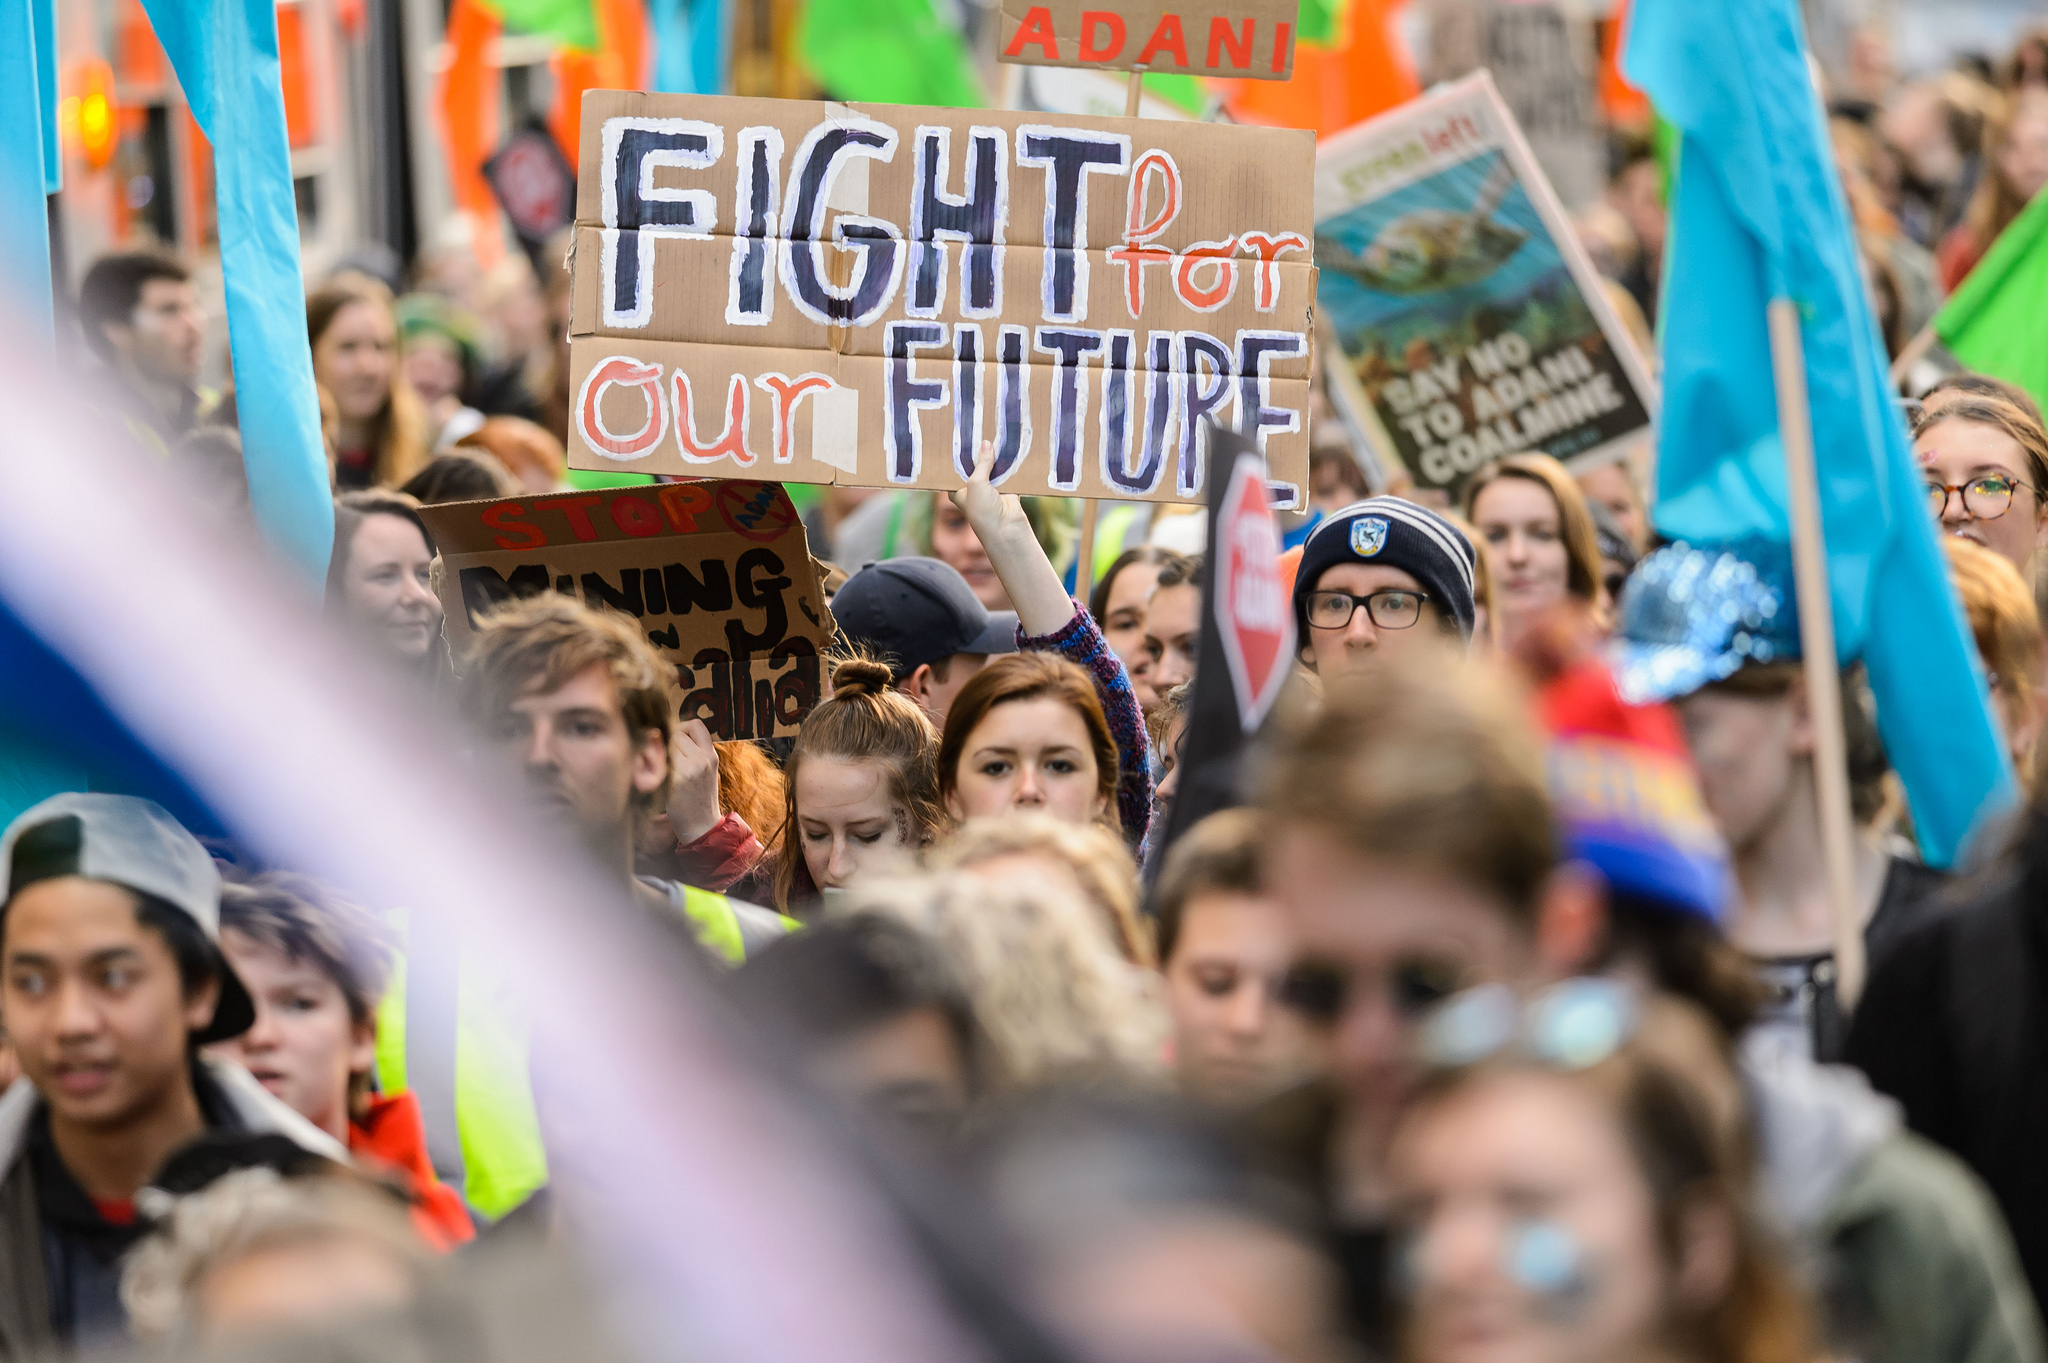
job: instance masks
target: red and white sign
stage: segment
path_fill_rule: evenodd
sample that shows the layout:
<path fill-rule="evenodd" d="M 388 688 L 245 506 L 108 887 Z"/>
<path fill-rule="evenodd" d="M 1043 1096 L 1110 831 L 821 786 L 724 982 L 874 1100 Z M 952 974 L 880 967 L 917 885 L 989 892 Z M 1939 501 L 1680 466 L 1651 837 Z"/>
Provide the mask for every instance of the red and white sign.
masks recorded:
<path fill-rule="evenodd" d="M 1256 731 L 1276 700 L 1288 676 L 1295 647 L 1295 626 L 1288 592 L 1280 572 L 1281 539 L 1270 508 L 1265 463 L 1255 454 L 1243 453 L 1234 460 L 1217 525 L 1214 576 L 1214 611 L 1223 650 L 1232 678 L 1241 724 L 1247 733 Z"/>

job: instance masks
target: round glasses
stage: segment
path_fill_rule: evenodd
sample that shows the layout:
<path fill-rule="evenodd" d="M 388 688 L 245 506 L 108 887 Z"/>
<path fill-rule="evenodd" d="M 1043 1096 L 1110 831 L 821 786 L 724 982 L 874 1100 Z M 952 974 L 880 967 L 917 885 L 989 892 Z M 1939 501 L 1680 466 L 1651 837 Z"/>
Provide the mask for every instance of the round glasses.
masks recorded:
<path fill-rule="evenodd" d="M 2016 489 L 2030 486 L 2017 480 L 2001 475 L 1983 475 L 1960 485 L 1947 485 L 1928 478 L 1926 485 L 1930 508 L 1937 520 L 1944 515 L 1952 496 L 1959 494 L 1965 514 L 1978 519 L 1995 519 L 2005 514 L 2010 508 Z"/>
<path fill-rule="evenodd" d="M 1340 590 L 1321 590 L 1310 592 L 1307 597 L 1306 612 L 1308 623 L 1315 628 L 1334 630 L 1346 628 L 1359 608 L 1364 608 L 1373 624 L 1379 628 L 1393 630 L 1411 628 L 1421 619 L 1422 605 L 1428 598 L 1421 593 L 1403 589 L 1384 589 L 1360 597 Z"/>

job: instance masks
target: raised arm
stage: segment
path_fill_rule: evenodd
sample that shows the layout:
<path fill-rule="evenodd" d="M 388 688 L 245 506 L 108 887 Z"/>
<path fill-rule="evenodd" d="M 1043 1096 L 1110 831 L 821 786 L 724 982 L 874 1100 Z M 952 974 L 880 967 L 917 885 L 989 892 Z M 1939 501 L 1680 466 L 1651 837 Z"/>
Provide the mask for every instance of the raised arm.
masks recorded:
<path fill-rule="evenodd" d="M 1019 615 L 1018 642 L 1021 650 L 1057 653 L 1087 670 L 1095 683 L 1119 756 L 1118 808 L 1123 831 L 1133 849 L 1142 845 L 1152 815 L 1152 783 L 1144 718 L 1124 664 L 1109 647 L 1097 623 L 1083 606 L 1068 596 L 1059 577 L 1032 530 L 1018 497 L 998 493 L 989 481 L 994 455 L 993 444 L 984 442 L 972 478 L 962 490 L 950 494 L 968 518 Z"/>

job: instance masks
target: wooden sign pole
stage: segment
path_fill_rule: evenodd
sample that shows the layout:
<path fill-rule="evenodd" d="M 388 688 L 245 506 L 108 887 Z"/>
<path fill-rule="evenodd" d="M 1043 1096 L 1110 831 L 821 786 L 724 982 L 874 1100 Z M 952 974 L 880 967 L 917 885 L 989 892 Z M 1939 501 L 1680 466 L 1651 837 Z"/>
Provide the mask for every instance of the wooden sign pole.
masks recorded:
<path fill-rule="evenodd" d="M 1767 309 L 1782 443 L 1785 451 L 1797 599 L 1809 710 L 1817 734 L 1814 758 L 1824 861 L 1834 936 L 1837 998 L 1845 1012 L 1853 1007 L 1864 981 L 1865 963 L 1862 924 L 1856 911 L 1853 877 L 1853 831 L 1846 766 L 1846 752 L 1824 533 L 1820 514 L 1815 459 L 1798 305 L 1792 298 L 1778 298 Z"/>

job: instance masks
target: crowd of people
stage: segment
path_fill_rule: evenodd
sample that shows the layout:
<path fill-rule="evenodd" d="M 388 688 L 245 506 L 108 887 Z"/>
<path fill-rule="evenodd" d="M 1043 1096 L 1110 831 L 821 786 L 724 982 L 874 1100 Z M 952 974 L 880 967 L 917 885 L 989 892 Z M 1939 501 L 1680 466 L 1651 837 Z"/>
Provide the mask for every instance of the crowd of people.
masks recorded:
<path fill-rule="evenodd" d="M 1497 459 L 1448 499 L 1384 480 L 1319 421 L 1305 509 L 1281 518 L 1298 653 L 1289 689 L 1246 765 L 1240 800 L 1169 836 L 1204 657 L 1204 518 L 1173 507 L 1106 507 L 1083 565 L 1074 503 L 1001 494 L 989 451 L 954 493 L 795 489 L 838 628 L 825 693 L 791 739 L 722 741 L 680 706 L 675 673 L 632 619 L 544 591 L 483 614 L 461 655 L 449 648 L 426 505 L 633 482 L 566 468 L 566 275 L 429 258 L 406 280 L 366 256 L 311 291 L 305 311 L 337 500 L 324 608 L 365 657 L 449 708 L 484 775 L 510 772 L 637 909 L 702 957 L 729 1010 L 910 1167 L 961 1185 L 1005 1248 L 1009 1293 L 1081 1357 L 1815 1363 L 1822 1359 L 2043 1363 L 2048 1265 L 2047 972 L 2048 768 L 2037 759 L 2048 677 L 2038 586 L 2048 575 L 2048 441 L 2037 396 L 1983 374 L 1948 373 L 1908 398 L 1915 455 L 2024 802 L 1954 873 L 1922 864 L 1859 666 L 1838 675 L 1854 822 L 1853 906 L 1870 967 L 1861 997 L 1844 993 L 1819 809 L 1819 740 L 1784 547 L 1662 543 L 1642 459 L 1574 469 L 1533 451 Z M 545 1095 L 509 1019 L 435 1003 L 463 954 L 431 926 L 193 834 L 142 797 L 62 794 L 17 816 L 0 844 L 0 1361 L 140 1340 L 202 1344 L 401 1309 L 480 1241 L 557 1233 Z M 2031 37 L 2006 61 L 1834 99 L 1834 136 L 1880 319 L 1895 354 L 2048 177 L 2048 40 Z M 114 379 L 128 424 L 227 526 L 249 519 L 232 394 L 201 389 L 206 326 L 189 272 L 160 254 L 100 259 L 76 297 L 83 342 Z M 1582 225 L 1617 294 L 1652 315 L 1663 232 L 1651 157 L 1624 149 L 1609 203 Z"/>

